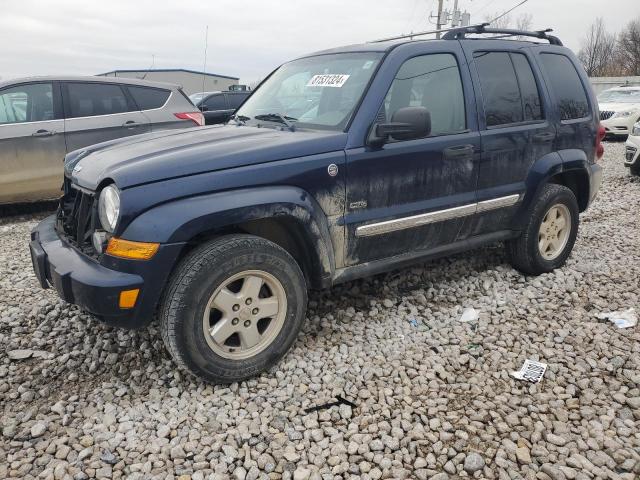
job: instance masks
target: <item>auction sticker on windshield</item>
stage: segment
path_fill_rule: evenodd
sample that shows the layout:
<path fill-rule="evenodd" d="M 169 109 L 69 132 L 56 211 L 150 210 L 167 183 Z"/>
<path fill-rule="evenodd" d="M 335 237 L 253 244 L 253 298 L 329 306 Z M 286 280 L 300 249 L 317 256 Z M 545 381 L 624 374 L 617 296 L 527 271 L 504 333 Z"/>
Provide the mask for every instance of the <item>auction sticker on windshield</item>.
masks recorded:
<path fill-rule="evenodd" d="M 306 86 L 313 87 L 317 86 L 322 87 L 342 87 L 351 75 L 341 74 L 321 74 L 319 75 L 314 75 L 308 82 Z"/>

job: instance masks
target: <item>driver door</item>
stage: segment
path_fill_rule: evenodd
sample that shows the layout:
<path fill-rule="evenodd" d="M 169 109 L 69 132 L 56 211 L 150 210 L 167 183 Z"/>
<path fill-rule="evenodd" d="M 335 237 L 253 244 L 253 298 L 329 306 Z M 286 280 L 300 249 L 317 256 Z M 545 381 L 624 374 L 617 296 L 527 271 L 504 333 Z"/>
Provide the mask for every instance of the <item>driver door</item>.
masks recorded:
<path fill-rule="evenodd" d="M 375 123 L 391 122 L 395 113 L 401 108 L 423 106 L 429 111 L 431 119 L 431 132 L 427 137 L 409 140 L 396 140 L 392 138 L 380 147 L 366 146 L 347 150 L 348 183 L 345 223 L 347 228 L 347 266 L 444 246 L 459 240 L 459 233 L 465 220 L 475 213 L 476 185 L 480 147 L 479 131 L 468 131 L 470 116 L 476 113 L 467 65 L 456 41 L 450 47 L 406 59 L 399 69 L 379 110 Z"/>

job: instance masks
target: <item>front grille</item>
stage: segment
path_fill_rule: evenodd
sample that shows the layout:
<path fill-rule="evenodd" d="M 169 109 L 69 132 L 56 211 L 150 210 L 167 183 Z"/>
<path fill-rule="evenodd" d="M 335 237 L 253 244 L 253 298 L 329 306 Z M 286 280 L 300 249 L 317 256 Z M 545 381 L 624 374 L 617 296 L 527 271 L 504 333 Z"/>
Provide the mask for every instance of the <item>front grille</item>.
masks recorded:
<path fill-rule="evenodd" d="M 57 214 L 57 228 L 67 241 L 75 246 L 88 255 L 93 255 L 94 251 L 92 246 L 91 237 L 96 227 L 97 213 L 97 207 L 94 194 L 73 185 L 69 179 L 65 177 L 64 182 L 64 194 L 61 199 Z"/>
<path fill-rule="evenodd" d="M 615 112 L 613 111 L 601 111 L 600 114 L 600 120 L 606 120 L 612 117 Z"/>

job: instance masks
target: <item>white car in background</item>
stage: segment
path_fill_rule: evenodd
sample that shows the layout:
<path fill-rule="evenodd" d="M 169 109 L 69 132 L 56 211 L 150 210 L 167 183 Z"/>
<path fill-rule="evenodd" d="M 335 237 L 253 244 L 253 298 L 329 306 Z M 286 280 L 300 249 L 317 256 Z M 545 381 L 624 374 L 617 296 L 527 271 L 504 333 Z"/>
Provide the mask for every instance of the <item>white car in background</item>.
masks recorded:
<path fill-rule="evenodd" d="M 628 137 L 626 143 L 625 162 L 625 166 L 629 167 L 631 174 L 640 176 L 640 121 L 633 126 L 631 134 Z"/>
<path fill-rule="evenodd" d="M 601 123 L 605 128 L 607 134 L 625 137 L 631 133 L 634 124 L 640 120 L 640 86 L 635 87 L 618 87 L 606 90 L 598 95 L 598 99 Z"/>

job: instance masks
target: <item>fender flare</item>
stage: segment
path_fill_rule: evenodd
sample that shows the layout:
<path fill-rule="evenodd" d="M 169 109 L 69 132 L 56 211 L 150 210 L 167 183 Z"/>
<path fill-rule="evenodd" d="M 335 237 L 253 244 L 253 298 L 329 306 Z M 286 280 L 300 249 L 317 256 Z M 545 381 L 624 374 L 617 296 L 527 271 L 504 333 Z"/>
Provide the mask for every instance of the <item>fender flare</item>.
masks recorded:
<path fill-rule="evenodd" d="M 122 233 L 121 238 L 138 241 L 166 243 L 187 243 L 197 236 L 206 232 L 255 220 L 271 218 L 293 219 L 301 226 L 305 236 L 305 241 L 313 245 L 313 249 L 308 252 L 315 275 L 319 275 L 320 283 L 327 283 L 335 270 L 335 256 L 326 215 L 320 206 L 312 196 L 300 188 L 291 186 L 275 186 L 226 191 L 184 198 L 159 205 L 145 211 L 130 222 Z"/>
<path fill-rule="evenodd" d="M 549 183 L 549 179 L 559 174 L 572 171 L 579 171 L 588 174 L 589 170 L 589 163 L 584 151 L 577 149 L 567 149 L 547 154 L 537 160 L 529 170 L 525 183 L 525 194 L 514 216 L 511 228 L 515 230 L 519 230 L 524 228 L 528 220 L 530 211 L 533 207 L 535 201 L 539 196 L 543 186 Z"/>

